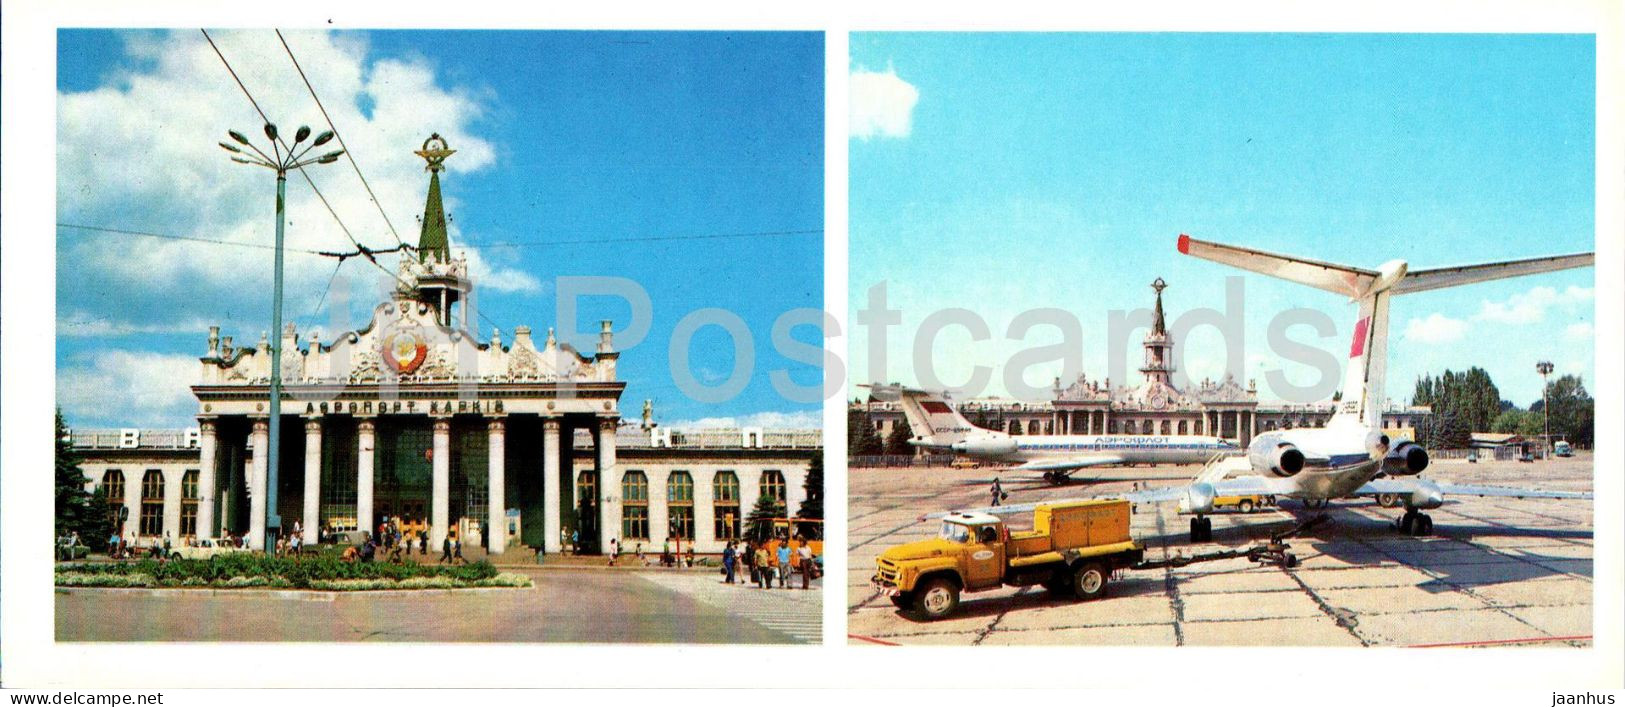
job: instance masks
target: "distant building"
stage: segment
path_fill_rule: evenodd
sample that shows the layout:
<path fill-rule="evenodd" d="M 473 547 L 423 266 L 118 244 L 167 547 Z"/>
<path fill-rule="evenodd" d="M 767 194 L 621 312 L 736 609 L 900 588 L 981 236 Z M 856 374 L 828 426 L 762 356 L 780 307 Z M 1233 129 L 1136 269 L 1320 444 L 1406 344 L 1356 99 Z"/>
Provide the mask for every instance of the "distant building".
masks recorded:
<path fill-rule="evenodd" d="M 989 426 L 1009 432 L 1032 435 L 1059 434 L 1215 435 L 1247 445 L 1258 432 L 1280 429 L 1324 426 L 1335 411 L 1335 403 L 1295 404 L 1258 401 L 1255 382 L 1249 381 L 1245 389 L 1228 375 L 1220 382 L 1205 380 L 1188 391 L 1173 385 L 1172 351 L 1174 343 L 1166 328 L 1162 297 L 1166 284 L 1160 277 L 1150 285 L 1156 293 L 1153 325 L 1144 340 L 1143 382 L 1135 387 L 1113 386 L 1109 380 L 1095 381 L 1083 376 L 1065 387 L 1057 379 L 1050 402 L 1028 403 L 1007 399 L 977 398 L 955 403 L 973 423 L 984 418 Z M 884 439 L 902 419 L 901 408 L 895 403 L 855 400 L 850 407 L 867 410 L 878 434 Z M 1390 405 L 1383 410 L 1383 427 L 1398 430 L 1415 429 L 1431 412 L 1429 408 Z"/>

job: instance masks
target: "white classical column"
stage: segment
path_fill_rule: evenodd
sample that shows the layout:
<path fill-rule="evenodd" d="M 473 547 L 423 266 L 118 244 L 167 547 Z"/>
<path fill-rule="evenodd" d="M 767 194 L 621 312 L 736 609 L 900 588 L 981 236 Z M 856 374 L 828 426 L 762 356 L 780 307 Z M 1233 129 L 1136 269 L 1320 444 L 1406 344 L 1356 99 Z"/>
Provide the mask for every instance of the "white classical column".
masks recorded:
<path fill-rule="evenodd" d="M 199 442 L 200 460 L 198 487 L 197 538 L 211 538 L 216 535 L 215 516 L 217 450 L 216 425 L 212 418 L 199 418 L 200 432 Z"/>
<path fill-rule="evenodd" d="M 735 471 L 738 482 L 739 509 L 738 514 L 741 537 L 746 536 L 750 530 L 748 521 L 760 495 L 760 482 L 761 468 L 750 461 L 748 466 L 737 467 Z"/>
<path fill-rule="evenodd" d="M 714 481 L 717 470 L 713 469 L 691 471 L 694 481 L 694 539 L 697 552 L 721 552 L 721 546 L 715 535 Z"/>
<path fill-rule="evenodd" d="M 673 470 L 668 467 L 652 467 L 644 470 L 648 481 L 648 495 L 649 545 L 645 547 L 652 552 L 658 551 L 663 541 L 672 539 L 669 508 L 668 485 Z"/>
<path fill-rule="evenodd" d="M 183 479 L 186 472 L 186 468 L 174 469 L 172 474 L 167 470 L 163 471 L 164 481 L 163 508 L 162 514 L 163 522 L 163 533 L 177 546 L 181 545 L 180 536 L 180 526 L 183 484 Z"/>
<path fill-rule="evenodd" d="M 127 520 L 121 532 L 133 539 L 139 537 L 140 525 L 140 511 L 142 488 L 145 475 L 145 468 L 134 468 L 126 477 L 124 504 L 127 512 Z"/>
<path fill-rule="evenodd" d="M 803 466 L 783 472 L 786 486 L 785 490 L 786 502 L 786 517 L 798 517 L 798 511 L 806 499 L 806 492 L 804 485 L 809 466 Z M 796 532 L 794 527 L 791 532 Z"/>
<path fill-rule="evenodd" d="M 305 455 L 302 528 L 301 541 L 306 544 L 314 544 L 318 542 L 322 451 L 322 421 L 318 418 L 309 418 L 305 424 Z"/>
<path fill-rule="evenodd" d="M 548 553 L 556 553 L 560 551 L 559 536 L 561 528 L 560 487 L 560 421 L 556 416 L 543 419 L 543 480 L 544 514 L 543 549 Z"/>
<path fill-rule="evenodd" d="M 358 529 L 371 532 L 373 525 L 374 463 L 375 437 L 375 420 L 371 418 L 360 418 L 357 425 L 357 503 L 356 516 Z"/>
<path fill-rule="evenodd" d="M 490 417 L 488 421 L 488 515 L 485 534 L 489 552 L 494 555 L 504 552 L 506 537 L 505 496 L 505 420 L 501 417 Z"/>
<path fill-rule="evenodd" d="M 597 466 L 599 474 L 600 502 L 599 506 L 601 546 L 603 552 L 611 552 L 610 540 L 620 537 L 621 524 L 620 497 L 621 479 L 616 470 L 616 430 L 618 419 L 599 419 L 596 438 Z"/>
<path fill-rule="evenodd" d="M 450 439 L 451 421 L 446 417 L 433 418 L 432 457 L 432 490 L 430 536 L 431 550 L 439 550 L 448 533 L 449 515 L 449 484 Z"/>
<path fill-rule="evenodd" d="M 269 427 L 267 418 L 259 417 L 253 420 L 252 435 L 253 457 L 249 484 L 250 508 L 249 547 L 263 550 L 266 530 L 265 522 L 268 468 Z"/>

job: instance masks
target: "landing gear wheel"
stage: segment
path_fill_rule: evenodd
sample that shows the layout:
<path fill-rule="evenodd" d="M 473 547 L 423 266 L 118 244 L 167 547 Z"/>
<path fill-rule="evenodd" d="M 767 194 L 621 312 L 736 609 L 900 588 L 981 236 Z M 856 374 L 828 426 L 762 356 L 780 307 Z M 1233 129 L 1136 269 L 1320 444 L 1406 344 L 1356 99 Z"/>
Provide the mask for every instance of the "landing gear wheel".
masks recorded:
<path fill-rule="evenodd" d="M 1376 495 L 1376 500 L 1379 506 L 1387 508 L 1392 508 L 1397 507 L 1401 504 L 1401 500 L 1398 494 L 1390 493 L 1384 493 Z"/>
<path fill-rule="evenodd" d="M 1190 524 L 1190 539 L 1192 543 L 1207 542 L 1212 540 L 1212 526 L 1210 518 L 1202 517 L 1196 517 L 1191 519 Z"/>
<path fill-rule="evenodd" d="M 1305 508 L 1309 510 L 1323 510 L 1329 506 L 1329 499 L 1305 499 L 1303 502 Z"/>
<path fill-rule="evenodd" d="M 1413 511 L 1406 511 L 1399 521 L 1399 529 L 1402 534 L 1407 535 L 1414 535 L 1414 528 L 1418 514 Z"/>
<path fill-rule="evenodd" d="M 1289 552 L 1284 554 L 1282 565 L 1284 568 L 1291 569 L 1297 567 L 1300 562 L 1295 554 Z"/>
<path fill-rule="evenodd" d="M 910 608 L 913 602 L 913 597 L 911 593 L 902 593 L 897 595 L 889 596 L 890 601 L 896 608 L 906 610 Z"/>
<path fill-rule="evenodd" d="M 1077 599 L 1086 601 L 1098 598 L 1102 595 L 1108 580 L 1108 573 L 1104 566 L 1097 563 L 1084 563 L 1076 569 L 1072 582 L 1075 595 Z"/>
<path fill-rule="evenodd" d="M 1251 514 L 1254 510 L 1254 503 L 1249 499 L 1242 499 L 1238 505 L 1238 510 L 1244 514 Z"/>
<path fill-rule="evenodd" d="M 1414 528 L 1414 535 L 1419 537 L 1432 535 L 1433 527 L 1433 522 L 1430 516 L 1424 513 L 1417 513 Z"/>
<path fill-rule="evenodd" d="M 945 617 L 953 612 L 959 601 L 959 589 L 953 582 L 945 578 L 939 577 L 927 580 L 914 594 L 914 610 L 927 620 L 936 620 Z"/>

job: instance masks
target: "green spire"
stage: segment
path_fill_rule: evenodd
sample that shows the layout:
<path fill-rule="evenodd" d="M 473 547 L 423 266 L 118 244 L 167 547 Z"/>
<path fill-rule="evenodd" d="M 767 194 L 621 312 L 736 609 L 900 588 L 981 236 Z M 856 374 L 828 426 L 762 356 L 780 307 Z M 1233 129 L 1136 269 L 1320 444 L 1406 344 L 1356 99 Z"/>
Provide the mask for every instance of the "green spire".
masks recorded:
<path fill-rule="evenodd" d="M 449 262 L 449 242 L 438 177 L 438 173 L 444 169 L 443 161 L 455 152 L 438 133 L 433 133 L 415 153 L 427 161 L 427 170 L 431 172 L 431 178 L 418 247 L 420 262 L 425 260 L 433 253 L 441 262 Z"/>
<path fill-rule="evenodd" d="M 442 262 L 449 261 L 449 245 L 437 169 L 431 173 L 431 178 L 418 247 L 418 254 L 421 261 L 427 260 L 432 253 Z"/>

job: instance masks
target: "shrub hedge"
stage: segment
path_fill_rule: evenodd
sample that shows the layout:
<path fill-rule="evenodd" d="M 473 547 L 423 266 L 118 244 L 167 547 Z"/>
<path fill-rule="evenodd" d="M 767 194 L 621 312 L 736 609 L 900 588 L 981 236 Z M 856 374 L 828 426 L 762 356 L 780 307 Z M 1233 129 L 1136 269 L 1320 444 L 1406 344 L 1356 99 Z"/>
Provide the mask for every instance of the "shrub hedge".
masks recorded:
<path fill-rule="evenodd" d="M 461 565 L 425 565 L 410 561 L 401 564 L 345 562 L 333 555 L 277 558 L 251 552 L 216 556 L 208 559 L 181 559 L 162 562 L 152 559 L 121 563 L 80 563 L 59 565 L 56 584 L 63 586 L 224 586 L 232 587 L 271 586 L 315 588 L 318 583 L 354 582 L 377 583 L 376 588 L 397 588 L 489 586 L 486 582 L 499 576 L 496 567 L 485 561 Z"/>

